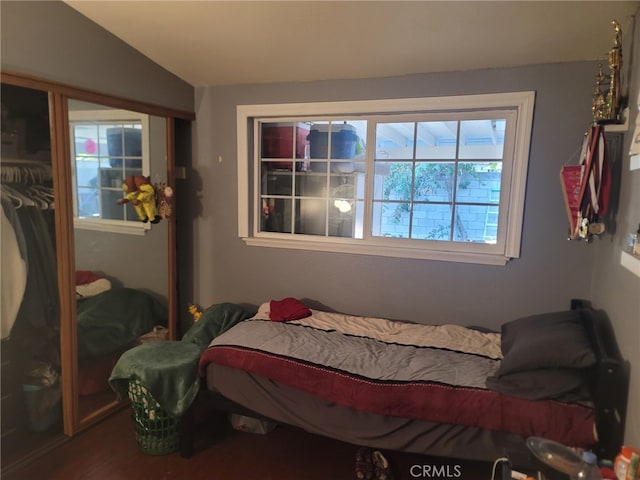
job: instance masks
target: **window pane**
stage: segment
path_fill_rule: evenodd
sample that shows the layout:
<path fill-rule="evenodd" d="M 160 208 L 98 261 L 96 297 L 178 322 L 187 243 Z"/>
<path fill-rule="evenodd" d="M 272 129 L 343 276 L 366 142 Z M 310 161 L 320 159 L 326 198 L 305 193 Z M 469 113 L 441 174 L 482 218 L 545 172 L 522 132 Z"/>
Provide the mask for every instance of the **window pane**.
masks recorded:
<path fill-rule="evenodd" d="M 130 203 L 128 203 L 124 205 L 124 220 L 129 221 L 140 221 L 139 217 L 135 211 L 134 206 Z"/>
<path fill-rule="evenodd" d="M 329 201 L 329 216 L 328 235 L 342 237 L 354 237 L 356 225 L 355 220 L 355 212 L 357 181 L 356 174 L 346 174 L 342 175 L 333 175 L 329 178 L 331 187 Z"/>
<path fill-rule="evenodd" d="M 99 153 L 99 146 L 100 140 L 98 134 L 98 129 L 96 125 L 75 125 L 73 129 L 74 141 L 75 139 L 74 146 L 77 157 L 82 156 L 84 157 L 98 155 Z"/>
<path fill-rule="evenodd" d="M 134 175 L 142 175 L 141 160 L 139 159 L 125 158 L 124 162 L 125 168 L 125 176 Z"/>
<path fill-rule="evenodd" d="M 372 235 L 384 237 L 409 238 L 409 228 L 410 220 L 409 216 L 410 208 L 410 203 L 380 202 L 373 202 L 373 209 Z"/>
<path fill-rule="evenodd" d="M 381 162 L 375 161 L 375 168 L 374 193 L 374 200 L 402 200 L 409 201 L 412 197 L 412 178 L 413 162 Z"/>
<path fill-rule="evenodd" d="M 326 160 L 314 160 L 309 163 L 309 171 L 311 171 L 315 173 L 322 173 L 326 174 L 328 172 L 329 164 Z"/>
<path fill-rule="evenodd" d="M 308 137 L 310 128 L 308 122 L 279 122 L 275 123 L 261 123 L 261 158 L 272 158 L 301 159 L 308 158 L 308 146 L 309 142 Z M 292 164 L 289 161 L 289 170 Z"/>
<path fill-rule="evenodd" d="M 454 162 L 421 162 L 416 165 L 416 173 L 414 183 L 414 193 L 413 198 L 417 201 L 444 202 L 451 202 L 453 197 L 454 167 Z M 410 188 L 410 185 L 403 187 L 403 189 Z"/>
<path fill-rule="evenodd" d="M 376 127 L 376 159 L 414 159 L 415 122 L 404 122 L 402 123 L 378 123 Z"/>
<path fill-rule="evenodd" d="M 76 182 L 79 187 L 83 187 L 87 186 L 96 187 L 98 183 L 99 160 L 95 157 L 84 157 L 76 157 Z"/>
<path fill-rule="evenodd" d="M 329 177 L 330 185 L 330 198 L 343 198 L 352 199 L 356 197 L 357 179 L 357 174 L 346 174 L 338 175 L 334 174 Z"/>
<path fill-rule="evenodd" d="M 487 203 L 498 204 L 500 197 L 501 176 L 502 162 L 461 162 L 458 167 L 458 174 L 456 196 L 456 201 L 466 203 Z"/>
<path fill-rule="evenodd" d="M 105 130 L 109 160 L 109 164 L 113 167 L 118 167 L 122 166 L 126 158 L 130 159 L 129 167 L 142 168 L 142 132 L 141 128 L 131 127 L 127 127 L 120 125 L 114 125 L 112 126 L 103 126 L 101 130 Z"/>
<path fill-rule="evenodd" d="M 263 170 L 270 171 L 292 171 L 293 166 L 294 162 L 289 160 L 282 160 L 276 161 L 266 160 L 261 163 Z"/>
<path fill-rule="evenodd" d="M 323 174 L 313 173 L 307 172 L 309 173 L 296 174 L 296 196 L 313 197 L 319 197 L 326 198 L 327 184 L 327 176 Z"/>
<path fill-rule="evenodd" d="M 122 190 L 107 190 L 103 189 L 101 192 L 101 200 L 102 218 L 114 220 L 125 220 L 125 208 L 132 210 L 128 217 L 132 219 L 137 219 L 133 206 L 129 203 L 125 204 L 125 206 L 118 205 L 117 202 L 123 198 Z"/>
<path fill-rule="evenodd" d="M 354 218 L 355 224 L 354 228 L 353 237 L 357 239 L 364 239 L 363 235 L 364 231 L 363 229 L 364 225 L 364 217 L 365 205 L 363 201 L 356 201 L 354 205 Z"/>
<path fill-rule="evenodd" d="M 77 192 L 78 216 L 84 218 L 100 218 L 100 213 L 99 206 L 98 189 L 94 188 L 84 188 L 80 187 Z"/>
<path fill-rule="evenodd" d="M 434 204 L 414 204 L 411 238 L 416 239 L 442 240 L 447 241 L 451 241 L 451 212 L 452 210 L 450 205 Z"/>
<path fill-rule="evenodd" d="M 312 235 L 319 235 L 324 236 L 326 231 L 327 208 L 325 199 L 300 199 L 296 201 L 296 214 L 297 224 L 296 233 Z"/>
<path fill-rule="evenodd" d="M 498 215 L 498 206 L 480 206 L 458 205 L 456 207 L 455 230 L 454 241 L 467 242 L 495 243 L 497 237 Z"/>
<path fill-rule="evenodd" d="M 338 199 L 331 202 L 329 206 L 329 212 L 328 235 L 336 237 L 344 237 L 353 238 L 355 230 L 355 204 L 356 203 Z"/>
<path fill-rule="evenodd" d="M 99 170 L 100 186 L 104 188 L 116 188 L 121 190 L 122 188 L 124 176 L 121 168 L 100 168 Z"/>
<path fill-rule="evenodd" d="M 292 195 L 292 186 L 293 176 L 291 172 L 273 172 L 263 171 L 262 176 L 261 195 L 284 195 L 288 196 Z"/>
<path fill-rule="evenodd" d="M 502 119 L 491 119 L 487 120 L 466 120 L 460 122 L 460 137 L 458 158 L 463 159 L 502 159 L 503 155 L 506 120 Z"/>
<path fill-rule="evenodd" d="M 291 212 L 292 200 L 288 199 L 280 199 L 268 198 L 262 200 L 261 231 L 272 232 L 278 232 L 291 233 Z"/>
<path fill-rule="evenodd" d="M 366 144 L 367 132 L 367 128 L 368 122 L 365 120 L 349 120 L 347 123 L 353 127 L 356 138 L 355 139 L 354 154 L 353 159 L 363 161 L 366 157 L 366 152 L 367 148 Z"/>
<path fill-rule="evenodd" d="M 309 158 L 314 159 L 344 159 L 365 158 L 365 145 L 364 140 L 366 137 L 366 121 L 345 119 L 328 122 L 314 122 L 311 126 L 308 138 L 309 140 Z"/>
<path fill-rule="evenodd" d="M 458 121 L 437 121 L 435 122 L 419 122 L 417 126 L 416 159 L 456 159 L 457 130 Z"/>
<path fill-rule="evenodd" d="M 331 160 L 330 165 L 330 171 L 336 173 L 349 173 L 354 172 L 355 168 L 355 163 L 351 161 L 337 160 Z"/>

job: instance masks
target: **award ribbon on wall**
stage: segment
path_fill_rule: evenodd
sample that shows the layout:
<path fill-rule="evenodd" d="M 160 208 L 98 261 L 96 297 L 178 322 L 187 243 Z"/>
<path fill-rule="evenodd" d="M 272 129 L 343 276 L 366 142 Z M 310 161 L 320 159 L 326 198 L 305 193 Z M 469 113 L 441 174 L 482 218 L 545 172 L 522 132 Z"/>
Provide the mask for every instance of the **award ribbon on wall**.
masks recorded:
<path fill-rule="evenodd" d="M 605 229 L 604 223 L 599 222 L 599 218 L 606 213 L 609 201 L 610 181 L 610 175 L 606 155 L 606 144 L 603 126 L 595 124 L 587 132 L 583 141 L 579 165 L 566 165 L 562 167 L 560 177 L 569 223 L 569 239 L 590 239 L 592 235 L 604 233 Z"/>

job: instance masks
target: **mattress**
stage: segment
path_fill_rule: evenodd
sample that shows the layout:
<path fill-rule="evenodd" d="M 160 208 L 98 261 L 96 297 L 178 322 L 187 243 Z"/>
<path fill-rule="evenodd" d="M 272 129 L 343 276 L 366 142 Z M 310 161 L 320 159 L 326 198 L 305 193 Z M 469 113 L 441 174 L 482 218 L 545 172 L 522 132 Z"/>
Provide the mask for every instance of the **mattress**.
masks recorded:
<path fill-rule="evenodd" d="M 201 375 L 206 374 L 211 387 L 219 390 L 226 396 L 229 391 L 211 372 L 218 366 L 248 372 L 255 379 L 264 379 L 282 387 L 286 386 L 318 398 L 325 402 L 358 412 L 406 421 L 426 422 L 427 431 L 434 424 L 467 428 L 474 435 L 480 434 L 525 437 L 540 436 L 573 446 L 587 447 L 595 443 L 594 429 L 595 421 L 592 409 L 583 403 L 571 403 L 555 400 L 530 400 L 501 394 L 486 387 L 486 379 L 495 373 L 500 364 L 499 334 L 480 332 L 460 326 L 433 326 L 347 316 L 314 311 L 312 316 L 291 322 L 275 322 L 259 318 L 244 321 L 214 339 L 200 360 Z M 305 412 L 294 414 L 304 422 Z M 265 391 L 264 382 L 253 385 Z M 295 402 L 290 407 L 305 408 Z M 243 400 L 242 405 L 255 409 Z M 251 391 L 244 395 L 250 399 Z"/>

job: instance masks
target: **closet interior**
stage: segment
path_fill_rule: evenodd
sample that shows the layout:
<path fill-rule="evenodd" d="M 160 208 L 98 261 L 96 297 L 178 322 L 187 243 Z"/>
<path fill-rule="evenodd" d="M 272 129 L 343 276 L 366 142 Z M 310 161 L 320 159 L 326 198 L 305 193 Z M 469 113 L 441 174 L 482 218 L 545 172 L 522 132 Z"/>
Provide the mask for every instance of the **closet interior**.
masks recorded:
<path fill-rule="evenodd" d="M 2 322 L 1 367 L 2 389 L 1 401 L 2 417 L 2 465 L 21 453 L 37 450 L 62 434 L 62 399 L 59 296 L 57 283 L 55 213 L 48 99 L 47 92 L 2 83 L 2 142 L 1 165 L 2 235 Z"/>

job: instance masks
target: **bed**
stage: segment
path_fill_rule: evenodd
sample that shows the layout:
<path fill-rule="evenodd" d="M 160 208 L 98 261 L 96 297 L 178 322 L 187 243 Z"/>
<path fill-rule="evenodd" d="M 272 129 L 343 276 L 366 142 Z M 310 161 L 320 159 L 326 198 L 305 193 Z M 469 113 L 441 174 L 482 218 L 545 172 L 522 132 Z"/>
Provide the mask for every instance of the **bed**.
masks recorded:
<path fill-rule="evenodd" d="M 630 364 L 622 359 L 609 321 L 604 311 L 592 309 L 588 301 L 573 300 L 570 310 L 523 317 L 503 325 L 500 333 L 452 325 L 424 325 L 309 310 L 294 299 L 284 299 L 288 304 L 269 302 L 261 306 L 256 315 L 233 326 L 213 339 L 199 361 L 199 373 L 203 380 L 202 398 L 217 408 L 284 423 L 356 445 L 446 457 L 489 461 L 509 453 L 524 453 L 527 436 L 542 436 L 573 447 L 593 449 L 600 457 L 611 458 L 619 451 L 623 439 Z M 191 438 L 186 440 L 182 455 L 189 456 Z"/>

